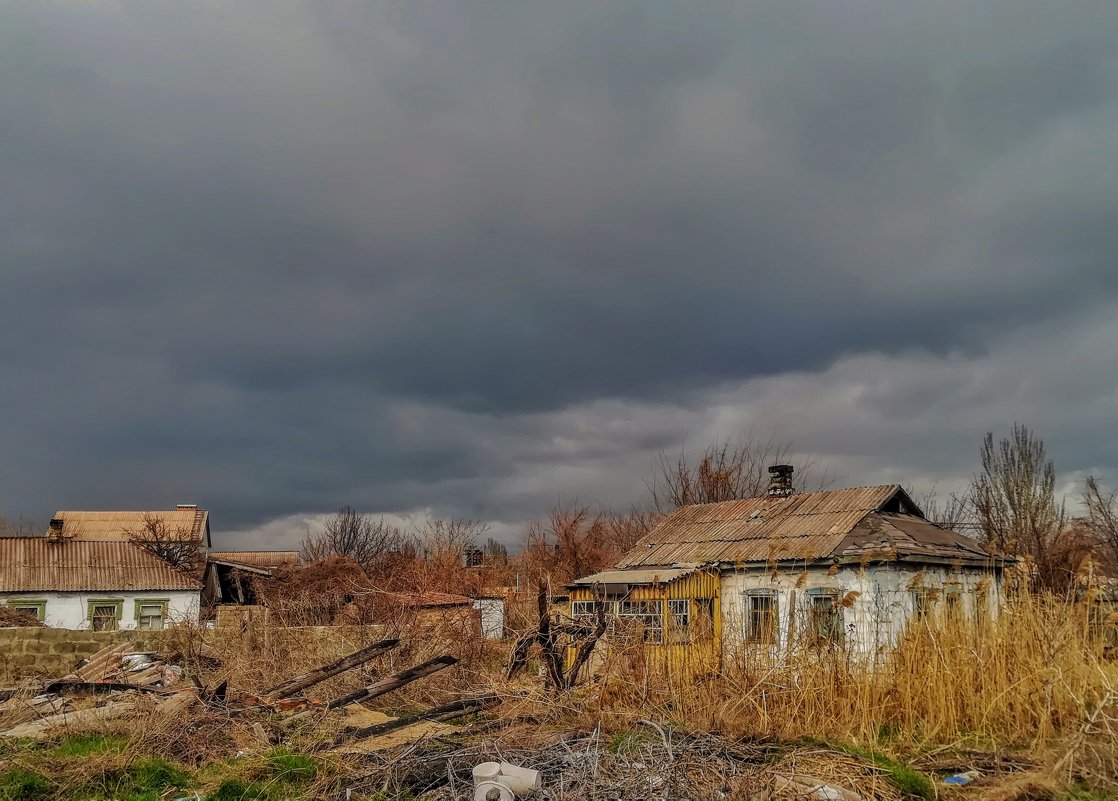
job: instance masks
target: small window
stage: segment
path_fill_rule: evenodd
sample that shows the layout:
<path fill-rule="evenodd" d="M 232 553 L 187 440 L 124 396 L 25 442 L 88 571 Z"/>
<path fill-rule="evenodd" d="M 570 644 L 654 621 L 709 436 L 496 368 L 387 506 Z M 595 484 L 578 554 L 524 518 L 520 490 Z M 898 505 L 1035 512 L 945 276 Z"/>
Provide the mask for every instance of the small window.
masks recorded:
<path fill-rule="evenodd" d="M 920 621 L 927 619 L 931 608 L 932 600 L 931 595 L 927 589 L 921 588 L 912 591 L 913 613 L 913 619 Z"/>
<path fill-rule="evenodd" d="M 45 601 L 8 601 L 7 608 L 19 614 L 24 615 L 32 620 L 42 621 L 45 616 Z"/>
<path fill-rule="evenodd" d="M 747 642 L 762 644 L 776 644 L 778 631 L 777 618 L 778 606 L 775 592 L 768 591 L 747 593 L 745 600 L 745 634 Z"/>
<path fill-rule="evenodd" d="M 844 616 L 838 593 L 826 591 L 822 592 L 815 592 L 809 591 L 808 596 L 809 607 L 808 632 L 809 641 L 815 644 L 841 642 L 844 634 Z"/>
<path fill-rule="evenodd" d="M 973 598 L 973 622 L 976 629 L 981 629 L 988 623 L 988 594 L 986 589 L 976 589 Z"/>
<path fill-rule="evenodd" d="M 955 625 L 962 623 L 962 591 L 960 585 L 950 585 L 945 588 L 944 597 L 944 603 L 945 621 L 950 624 Z"/>
<path fill-rule="evenodd" d="M 137 616 L 137 628 L 143 630 L 159 630 L 163 628 L 164 624 L 164 606 L 160 603 L 153 604 L 140 604 Z"/>
<path fill-rule="evenodd" d="M 685 599 L 673 599 L 668 601 L 668 610 L 671 620 L 670 642 L 677 644 L 685 644 L 690 642 L 690 601 Z"/>
<path fill-rule="evenodd" d="M 92 608 L 91 617 L 92 629 L 95 631 L 108 631 L 117 629 L 117 606 L 113 604 L 102 605 L 94 604 Z"/>
<path fill-rule="evenodd" d="M 618 617 L 639 621 L 644 626 L 644 638 L 646 642 L 657 643 L 663 643 L 663 601 L 621 601 L 618 605 Z"/>
<path fill-rule="evenodd" d="M 571 601 L 571 615 L 576 618 L 580 617 L 593 616 L 595 613 L 594 607 L 595 601 Z"/>

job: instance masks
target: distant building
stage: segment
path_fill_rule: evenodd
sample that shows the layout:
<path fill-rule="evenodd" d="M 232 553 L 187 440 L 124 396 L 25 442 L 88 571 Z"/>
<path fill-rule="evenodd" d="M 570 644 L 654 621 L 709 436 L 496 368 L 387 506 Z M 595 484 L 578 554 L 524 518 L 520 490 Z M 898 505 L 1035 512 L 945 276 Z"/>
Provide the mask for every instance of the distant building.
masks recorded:
<path fill-rule="evenodd" d="M 735 653 L 750 652 L 776 655 L 795 647 L 839 646 L 865 656 L 894 645 L 911 621 L 934 615 L 953 615 L 974 626 L 998 611 L 1003 564 L 972 539 L 932 524 L 899 484 L 797 494 L 792 491 L 790 466 L 776 466 L 767 496 L 678 508 L 623 556 L 614 569 L 578 579 L 571 587 L 571 614 L 578 619 L 593 614 L 595 598 L 603 599 L 612 618 L 640 625 L 647 648 L 682 670 L 710 670 Z"/>
<path fill-rule="evenodd" d="M 198 622 L 201 582 L 143 549 L 124 541 L 79 540 L 58 534 L 45 537 L 0 538 L 0 602 L 10 609 L 19 610 L 50 627 L 72 629 L 112 630 L 117 629 L 160 629 L 174 622 Z"/>

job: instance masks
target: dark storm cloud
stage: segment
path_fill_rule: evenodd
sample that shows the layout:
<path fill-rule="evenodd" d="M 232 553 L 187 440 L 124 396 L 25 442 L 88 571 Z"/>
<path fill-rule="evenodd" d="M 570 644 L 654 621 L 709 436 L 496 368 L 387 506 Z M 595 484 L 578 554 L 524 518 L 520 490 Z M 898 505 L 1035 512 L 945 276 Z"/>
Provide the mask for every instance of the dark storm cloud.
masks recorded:
<path fill-rule="evenodd" d="M 188 494 L 237 524 L 352 502 L 390 511 L 430 506 L 511 520 L 582 486 L 615 496 L 640 484 L 637 463 L 697 429 L 800 424 L 775 407 L 768 417 L 723 418 L 707 407 L 730 386 L 749 396 L 788 375 L 824 377 L 870 353 L 884 371 L 917 352 L 925 370 L 993 363 L 1025 328 L 1097 317 L 1118 306 L 1115 158 L 1118 154 L 1118 11 L 1083 6 L 780 2 L 693 7 L 622 3 L 421 5 L 39 4 L 0 11 L 0 248 L 3 466 L 0 505 L 39 514 L 55 506 L 167 504 Z M 644 421 L 621 437 L 551 437 L 570 413 L 596 432 L 620 414 Z M 803 447 L 871 463 L 817 430 Z M 1076 467 L 1099 466 L 1099 451 L 1077 450 Z M 877 408 L 878 427 L 912 414 Z M 945 421 L 973 410 L 962 397 Z M 921 409 L 928 393 L 905 399 Z M 889 374 L 862 376 L 888 386 Z"/>

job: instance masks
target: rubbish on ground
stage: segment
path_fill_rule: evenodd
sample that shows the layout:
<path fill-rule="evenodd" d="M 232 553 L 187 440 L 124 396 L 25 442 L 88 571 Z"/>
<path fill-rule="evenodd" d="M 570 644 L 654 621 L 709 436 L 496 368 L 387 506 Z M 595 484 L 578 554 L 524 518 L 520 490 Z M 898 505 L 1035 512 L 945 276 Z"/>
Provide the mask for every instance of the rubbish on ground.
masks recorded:
<path fill-rule="evenodd" d="M 521 767 L 505 762 L 484 762 L 475 766 L 472 771 L 475 788 L 474 801 L 511 801 L 517 795 L 525 795 L 539 789 L 540 780 L 538 771 Z"/>
<path fill-rule="evenodd" d="M 972 782 L 980 778 L 981 774 L 975 770 L 971 770 L 945 777 L 942 783 L 950 785 L 964 785 Z"/>
<path fill-rule="evenodd" d="M 799 795 L 806 795 L 818 801 L 863 801 L 862 796 L 849 790 L 831 784 L 817 777 L 799 774 L 793 775 L 787 775 L 775 774 L 776 783 L 775 790 L 790 790 Z"/>

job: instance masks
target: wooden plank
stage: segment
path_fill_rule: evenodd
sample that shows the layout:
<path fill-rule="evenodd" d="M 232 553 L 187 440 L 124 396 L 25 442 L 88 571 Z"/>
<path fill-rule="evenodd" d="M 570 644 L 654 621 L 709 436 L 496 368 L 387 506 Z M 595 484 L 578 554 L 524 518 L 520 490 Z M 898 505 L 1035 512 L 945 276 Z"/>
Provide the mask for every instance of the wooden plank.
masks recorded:
<path fill-rule="evenodd" d="M 425 662 L 381 679 L 363 688 L 328 702 L 327 709 L 333 709 L 353 703 L 371 699 L 395 690 L 419 679 L 456 664 L 458 660 L 454 656 L 444 655 L 429 660 Z"/>
<path fill-rule="evenodd" d="M 399 644 L 399 639 L 385 639 L 319 668 L 286 681 L 265 691 L 263 695 L 273 700 L 281 700 L 341 673 L 360 666 Z"/>
<path fill-rule="evenodd" d="M 334 738 L 333 743 L 335 747 L 351 740 L 375 737 L 422 722 L 452 720 L 494 706 L 501 701 L 497 695 L 486 695 L 456 701 L 436 707 L 426 711 L 394 720 L 366 727 L 343 731 Z"/>

